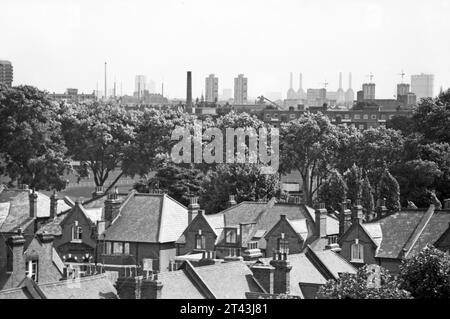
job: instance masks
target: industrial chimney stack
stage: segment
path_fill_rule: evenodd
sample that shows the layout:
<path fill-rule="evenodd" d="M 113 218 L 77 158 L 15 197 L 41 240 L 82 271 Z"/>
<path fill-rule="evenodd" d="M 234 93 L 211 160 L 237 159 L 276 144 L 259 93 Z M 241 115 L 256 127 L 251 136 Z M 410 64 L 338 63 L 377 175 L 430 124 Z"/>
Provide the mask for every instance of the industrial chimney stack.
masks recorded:
<path fill-rule="evenodd" d="M 186 107 L 192 107 L 192 78 L 191 71 L 187 71 L 187 90 L 186 103 Z"/>

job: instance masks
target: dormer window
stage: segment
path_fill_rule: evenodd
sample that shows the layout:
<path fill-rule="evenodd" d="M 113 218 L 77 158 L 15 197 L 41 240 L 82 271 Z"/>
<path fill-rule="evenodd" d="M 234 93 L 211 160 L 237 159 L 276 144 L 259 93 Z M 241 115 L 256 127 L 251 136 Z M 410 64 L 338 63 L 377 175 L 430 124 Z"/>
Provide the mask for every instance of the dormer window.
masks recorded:
<path fill-rule="evenodd" d="M 248 246 L 247 244 L 248 249 L 257 249 L 258 247 L 258 242 L 256 241 L 252 241 L 248 242 Z"/>
<path fill-rule="evenodd" d="M 204 250 L 206 246 L 205 237 L 202 233 L 201 229 L 200 231 L 199 229 L 198 232 L 195 236 L 195 249 Z"/>
<path fill-rule="evenodd" d="M 355 243 L 351 245 L 351 262 L 355 262 L 362 263 L 364 262 L 364 247 L 363 245 L 359 243 L 359 239 L 355 239 Z"/>
<path fill-rule="evenodd" d="M 226 229 L 225 234 L 225 243 L 236 244 L 237 242 L 237 233 L 236 229 Z"/>
<path fill-rule="evenodd" d="M 25 275 L 36 282 L 38 282 L 38 260 L 30 260 L 26 262 L 25 267 Z"/>
<path fill-rule="evenodd" d="M 278 237 L 277 245 L 278 251 L 282 253 L 288 253 L 289 248 L 289 244 L 287 239 L 285 237 L 285 233 L 281 233 L 281 235 L 279 239 Z"/>
<path fill-rule="evenodd" d="M 83 231 L 81 226 L 79 226 L 78 221 L 75 221 L 73 226 L 72 227 L 72 241 L 81 241 L 82 239 L 82 233 Z"/>
<path fill-rule="evenodd" d="M 336 244 L 338 240 L 338 236 L 336 235 L 332 235 L 328 237 L 328 243 L 329 245 L 334 244 Z"/>

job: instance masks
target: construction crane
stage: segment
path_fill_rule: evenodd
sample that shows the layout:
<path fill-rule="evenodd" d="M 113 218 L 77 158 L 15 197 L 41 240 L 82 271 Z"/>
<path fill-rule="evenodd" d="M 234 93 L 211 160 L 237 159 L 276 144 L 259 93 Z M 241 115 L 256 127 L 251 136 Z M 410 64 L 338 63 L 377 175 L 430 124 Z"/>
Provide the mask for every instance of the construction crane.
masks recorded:
<path fill-rule="evenodd" d="M 368 75 L 365 75 L 370 78 L 370 83 L 372 83 L 372 80 L 374 76 L 372 72 Z"/>
<path fill-rule="evenodd" d="M 401 83 L 405 82 L 404 81 L 404 76 L 407 74 L 405 74 L 403 69 L 402 69 L 400 74 L 397 74 L 401 76 L 402 82 Z"/>
<path fill-rule="evenodd" d="M 281 108 L 281 106 L 267 98 L 262 95 L 258 97 L 259 103 L 262 103 L 262 105 L 264 100 L 265 100 L 272 104 L 276 109 L 280 110 Z"/>

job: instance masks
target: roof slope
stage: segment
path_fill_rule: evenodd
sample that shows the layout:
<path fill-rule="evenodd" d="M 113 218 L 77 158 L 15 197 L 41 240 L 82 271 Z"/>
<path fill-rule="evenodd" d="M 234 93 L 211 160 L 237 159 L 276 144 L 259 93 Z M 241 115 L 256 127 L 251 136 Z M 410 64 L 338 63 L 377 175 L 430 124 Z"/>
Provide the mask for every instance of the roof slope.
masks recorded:
<path fill-rule="evenodd" d="M 148 194 L 134 193 L 122 207 L 119 216 L 113 223 L 104 233 L 104 239 L 114 241 L 139 242 L 156 243 L 161 242 L 175 242 L 187 227 L 188 219 L 187 209 L 166 194 Z"/>
<path fill-rule="evenodd" d="M 194 284 L 189 278 L 186 273 L 184 269 L 181 270 L 174 271 L 168 272 L 162 272 L 158 274 L 158 281 L 162 282 L 163 286 L 161 293 L 161 299 L 203 299 L 205 298 Z"/>
<path fill-rule="evenodd" d="M 234 262 L 229 262 L 206 266 L 197 267 L 195 270 L 202 280 L 211 290 L 214 295 L 219 299 L 245 299 L 246 297 L 245 293 L 250 292 L 264 292 L 256 282 L 251 271 L 243 261 L 236 261 Z"/>

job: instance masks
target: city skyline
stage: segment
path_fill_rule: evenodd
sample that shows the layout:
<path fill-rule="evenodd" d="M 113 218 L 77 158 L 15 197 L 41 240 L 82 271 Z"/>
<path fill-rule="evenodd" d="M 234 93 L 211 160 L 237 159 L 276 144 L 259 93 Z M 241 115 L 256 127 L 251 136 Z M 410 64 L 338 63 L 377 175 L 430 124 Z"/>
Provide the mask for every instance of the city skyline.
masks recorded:
<path fill-rule="evenodd" d="M 268 0 L 263 7 L 252 1 L 245 2 L 171 1 L 147 3 L 138 1 L 128 4 L 122 1 L 114 1 L 114 6 L 99 0 L 92 4 L 85 1 L 62 3 L 52 0 L 46 0 L 35 3 L 27 0 L 13 1 L 6 0 L 0 13 L 0 27 L 3 31 L 1 59 L 11 61 L 14 66 L 14 85 L 29 84 L 51 92 L 64 92 L 67 87 L 76 87 L 81 92 L 92 92 L 98 83 L 103 88 L 103 63 L 108 62 L 108 83 L 123 83 L 123 94 L 132 95 L 134 88 L 134 77 L 138 74 L 145 74 L 156 80 L 158 88 L 163 78 L 165 95 L 174 98 L 185 98 L 185 71 L 192 70 L 193 96 L 199 97 L 204 87 L 204 77 L 213 72 L 220 80 L 222 88 L 232 88 L 234 76 L 242 73 L 249 79 L 248 96 L 253 97 L 272 91 L 286 92 L 289 87 L 288 75 L 303 73 L 303 88 L 320 88 L 325 79 L 329 83 L 328 90 L 338 90 L 338 73 L 353 73 L 353 90 L 358 90 L 368 79 L 367 75 L 373 72 L 378 97 L 391 98 L 396 94 L 396 84 L 401 83 L 400 70 L 405 70 L 407 83 L 411 74 L 434 74 L 434 93 L 438 94 L 440 86 L 450 87 L 450 62 L 446 58 L 450 50 L 450 42 L 442 40 L 442 35 L 450 32 L 450 22 L 445 17 L 450 8 L 448 1 L 436 1 L 431 4 L 418 1 L 399 1 L 395 3 L 350 0 L 337 3 L 330 1 L 285 1 L 281 4 Z M 233 42 L 226 51 L 223 46 L 194 46 L 188 51 L 182 49 L 194 43 L 204 43 L 213 33 L 221 41 L 231 38 Z M 215 20 L 207 19 L 209 13 L 222 12 Z M 129 50 L 139 40 L 139 49 Z M 153 39 L 147 43 L 142 43 L 142 37 Z M 358 43 L 354 49 L 345 44 Z M 205 22 L 210 28 L 203 28 Z"/>

